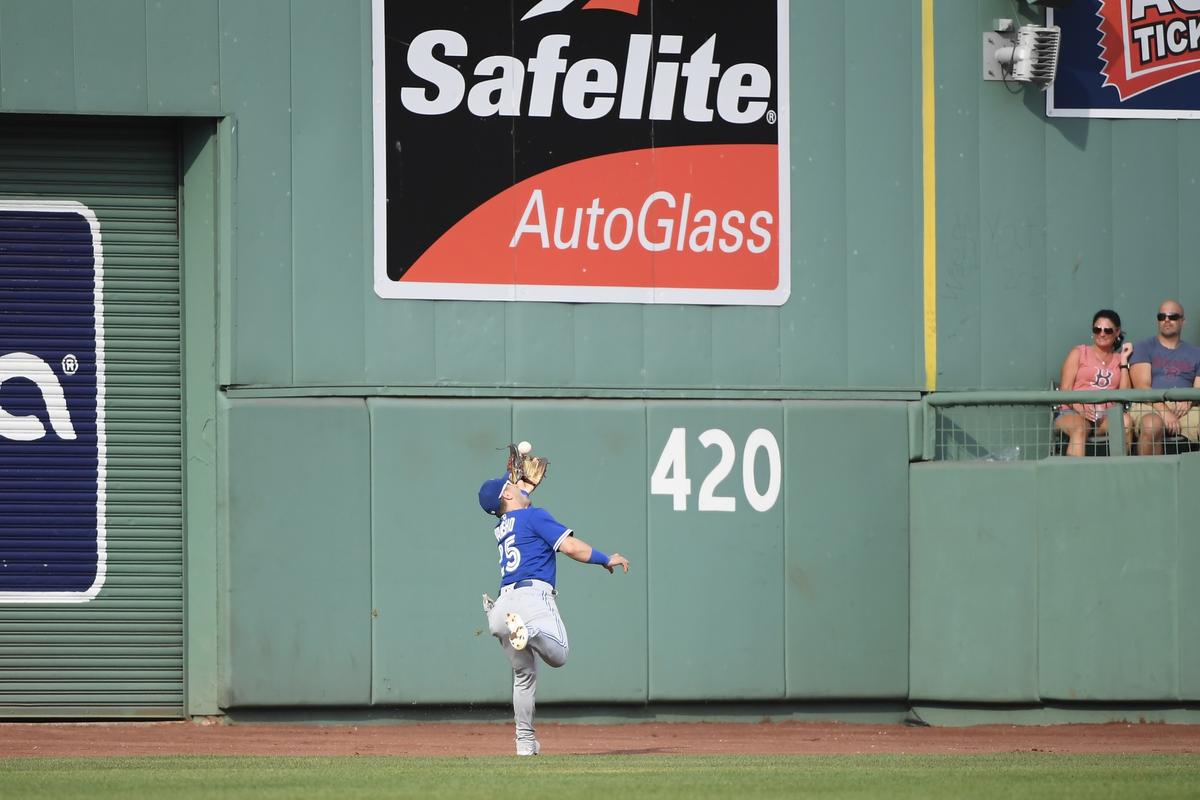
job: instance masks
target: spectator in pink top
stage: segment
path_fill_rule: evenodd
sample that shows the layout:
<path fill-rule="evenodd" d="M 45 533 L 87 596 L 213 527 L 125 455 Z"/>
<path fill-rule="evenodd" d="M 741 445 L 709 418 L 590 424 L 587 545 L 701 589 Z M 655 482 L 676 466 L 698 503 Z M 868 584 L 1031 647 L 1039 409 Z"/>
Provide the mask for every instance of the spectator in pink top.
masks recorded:
<path fill-rule="evenodd" d="M 1133 348 L 1131 344 L 1123 342 L 1120 317 L 1114 310 L 1102 309 L 1094 315 L 1092 323 L 1092 343 L 1075 346 L 1069 351 L 1063 363 L 1059 385 L 1061 390 L 1074 391 L 1126 389 L 1131 388 L 1129 361 Z M 1113 403 L 1074 403 L 1060 406 L 1055 421 L 1055 427 L 1069 437 L 1066 455 L 1083 457 L 1089 435 L 1107 433 L 1108 423 L 1106 412 Z M 1132 427 L 1130 416 L 1127 412 L 1123 417 L 1127 452 L 1131 445 Z"/>

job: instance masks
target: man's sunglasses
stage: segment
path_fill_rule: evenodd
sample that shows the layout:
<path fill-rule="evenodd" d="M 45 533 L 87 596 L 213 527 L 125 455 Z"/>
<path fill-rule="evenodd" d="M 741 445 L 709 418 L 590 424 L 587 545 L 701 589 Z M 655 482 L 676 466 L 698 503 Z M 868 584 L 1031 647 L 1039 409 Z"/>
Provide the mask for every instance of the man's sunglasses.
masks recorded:
<path fill-rule="evenodd" d="M 1156 315 L 1157 321 L 1177 321 L 1183 317 L 1183 313 L 1166 313 L 1160 312 Z"/>
<path fill-rule="evenodd" d="M 1115 329 L 1111 327 L 1103 327 L 1095 326 L 1092 328 L 1092 332 L 1094 335 L 1107 334 L 1113 334 L 1115 331 Z"/>

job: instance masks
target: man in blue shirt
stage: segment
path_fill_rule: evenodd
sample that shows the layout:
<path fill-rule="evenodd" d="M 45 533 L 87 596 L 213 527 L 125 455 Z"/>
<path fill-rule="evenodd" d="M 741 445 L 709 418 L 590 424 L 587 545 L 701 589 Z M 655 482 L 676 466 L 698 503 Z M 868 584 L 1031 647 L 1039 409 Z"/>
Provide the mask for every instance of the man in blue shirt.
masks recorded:
<path fill-rule="evenodd" d="M 1130 362 L 1131 380 L 1134 389 L 1200 388 L 1200 349 L 1183 341 L 1181 335 L 1185 319 L 1182 306 L 1176 300 L 1167 300 L 1160 305 L 1157 315 L 1158 335 L 1136 344 Z M 1184 435 L 1195 442 L 1200 431 L 1200 407 L 1190 401 L 1165 401 L 1150 404 L 1140 403 L 1133 405 L 1130 412 L 1138 430 L 1138 454 L 1143 455 L 1159 455 L 1163 453 L 1166 436 Z"/>
<path fill-rule="evenodd" d="M 556 605 L 556 553 L 561 552 L 578 562 L 602 565 L 611 574 L 617 566 L 628 572 L 630 562 L 619 554 L 606 555 L 578 538 L 544 509 L 532 506 L 529 495 L 534 487 L 522 481 L 510 482 L 507 475 L 484 482 L 479 491 L 480 506 L 488 514 L 499 517 L 494 533 L 499 554 L 500 592 L 495 602 L 484 594 L 484 609 L 488 616 L 490 632 L 499 639 L 513 669 L 513 700 L 517 755 L 536 755 L 540 748 L 533 726 L 537 669 L 535 654 L 551 667 L 559 667 L 566 663 L 569 648 L 566 630 Z"/>

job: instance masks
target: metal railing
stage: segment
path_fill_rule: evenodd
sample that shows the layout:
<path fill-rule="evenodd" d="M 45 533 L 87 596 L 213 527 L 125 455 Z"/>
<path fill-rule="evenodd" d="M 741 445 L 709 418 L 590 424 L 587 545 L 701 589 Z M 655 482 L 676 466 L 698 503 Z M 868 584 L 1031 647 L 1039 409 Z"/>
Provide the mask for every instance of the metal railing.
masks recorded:
<path fill-rule="evenodd" d="M 1125 455 L 1124 404 L 1172 401 L 1188 401 L 1200 404 L 1200 389 L 1136 390 L 1098 391 L 1011 391 L 935 392 L 922 398 L 924 426 L 923 460 L 1027 461 L 1065 454 L 1065 435 L 1056 430 L 1053 423 L 1057 407 L 1066 404 L 1096 404 L 1117 403 L 1105 412 L 1108 417 L 1108 435 L 1089 439 L 1087 453 L 1093 455 Z M 1185 452 L 1200 443 L 1174 439 L 1167 452 Z"/>

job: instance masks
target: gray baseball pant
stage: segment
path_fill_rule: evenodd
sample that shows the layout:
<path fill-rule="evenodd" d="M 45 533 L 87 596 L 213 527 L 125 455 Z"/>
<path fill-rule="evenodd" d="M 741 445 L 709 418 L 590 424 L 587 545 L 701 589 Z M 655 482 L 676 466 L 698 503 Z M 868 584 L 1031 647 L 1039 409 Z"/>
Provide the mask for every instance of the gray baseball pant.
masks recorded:
<path fill-rule="evenodd" d="M 551 584 L 541 581 L 533 581 L 533 586 L 502 589 L 488 618 L 490 632 L 498 638 L 513 670 L 513 704 L 517 743 L 531 743 L 536 739 L 533 725 L 537 676 L 537 661 L 535 654 L 551 667 L 561 667 L 566 663 L 569 649 L 567 634 L 555 601 L 556 592 Z M 509 612 L 517 612 L 525 623 L 529 637 L 528 646 L 519 652 L 511 646 L 505 616 Z"/>

